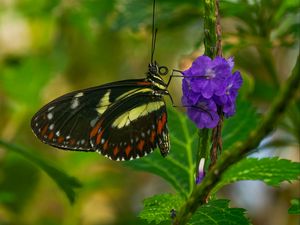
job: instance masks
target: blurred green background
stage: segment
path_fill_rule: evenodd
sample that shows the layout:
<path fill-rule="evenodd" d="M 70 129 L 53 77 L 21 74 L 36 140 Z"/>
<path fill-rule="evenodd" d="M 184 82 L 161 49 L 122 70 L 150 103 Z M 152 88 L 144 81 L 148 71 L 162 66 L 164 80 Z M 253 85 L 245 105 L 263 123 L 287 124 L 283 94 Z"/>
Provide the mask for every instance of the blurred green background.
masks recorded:
<path fill-rule="evenodd" d="M 137 218 L 143 199 L 156 193 L 172 192 L 170 187 L 164 180 L 152 175 L 133 171 L 119 163 L 111 161 L 96 154 L 58 151 L 43 144 L 35 138 L 30 129 L 30 119 L 39 108 L 51 100 L 67 92 L 118 80 L 144 77 L 150 58 L 152 0 L 0 0 L 0 139 L 21 145 L 31 155 L 41 159 L 77 178 L 83 186 L 77 189 L 77 198 L 72 206 L 64 194 L 51 178 L 25 155 L 0 146 L 0 224 L 15 225 L 74 225 L 145 224 Z M 300 17 L 300 8 L 298 0 L 259 0 L 255 1 L 237 0 L 235 1 L 221 1 L 221 14 L 224 56 L 235 56 L 236 68 L 243 73 L 244 82 L 243 93 L 258 108 L 258 112 L 263 113 L 277 94 L 279 88 L 289 75 L 299 53 Z M 188 67 L 193 59 L 203 53 L 203 9 L 201 0 L 157 0 L 156 23 L 158 30 L 155 57 L 160 64 L 182 70 Z M 246 208 L 255 225 L 283 225 L 298 224 L 300 218 L 287 214 L 290 199 L 299 195 L 299 182 L 292 185 L 283 185 L 278 189 L 270 188 L 259 182 L 240 183 L 223 188 L 222 194 L 232 199 L 234 206 Z M 261 156 L 277 155 L 299 162 L 300 122 L 300 100 L 293 102 L 277 130 L 263 141 L 256 155 Z M 176 79 L 169 90 L 180 105 L 180 80 Z"/>

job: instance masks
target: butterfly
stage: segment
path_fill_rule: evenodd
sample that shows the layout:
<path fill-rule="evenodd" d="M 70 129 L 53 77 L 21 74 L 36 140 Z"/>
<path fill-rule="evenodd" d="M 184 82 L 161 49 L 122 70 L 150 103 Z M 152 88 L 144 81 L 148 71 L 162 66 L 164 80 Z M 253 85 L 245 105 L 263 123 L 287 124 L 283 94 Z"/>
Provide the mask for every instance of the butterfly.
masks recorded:
<path fill-rule="evenodd" d="M 42 142 L 61 149 L 93 152 L 96 151 L 113 160 L 130 160 L 145 156 L 151 152 L 158 146 L 163 157 L 168 154 L 170 147 L 169 135 L 167 123 L 167 114 L 166 105 L 163 96 L 168 95 L 167 85 L 164 81 L 161 76 L 168 74 L 168 68 L 164 66 L 159 66 L 156 62 L 150 63 L 146 78 L 142 79 L 135 79 L 119 81 L 72 92 L 59 97 L 42 107 L 33 117 L 31 121 L 31 127 L 34 133 Z"/>
<path fill-rule="evenodd" d="M 155 16 L 155 0 L 153 0 L 152 29 L 152 43 L 151 58 L 145 78 L 141 79 L 133 79 L 114 82 L 69 93 L 55 99 L 40 109 L 33 117 L 31 121 L 31 128 L 38 139 L 45 143 L 60 149 L 91 152 L 98 152 L 107 157 L 113 160 L 130 160 L 145 156 L 158 147 L 162 156 L 166 156 L 169 152 L 170 148 L 170 143 L 167 122 L 167 115 L 166 104 L 163 97 L 167 94 L 173 103 L 172 98 L 167 89 L 172 77 L 177 76 L 172 73 L 167 84 L 161 77 L 167 75 L 169 71 L 166 66 L 159 66 L 157 62 L 153 60 L 156 40 L 157 29 L 154 29 Z"/>

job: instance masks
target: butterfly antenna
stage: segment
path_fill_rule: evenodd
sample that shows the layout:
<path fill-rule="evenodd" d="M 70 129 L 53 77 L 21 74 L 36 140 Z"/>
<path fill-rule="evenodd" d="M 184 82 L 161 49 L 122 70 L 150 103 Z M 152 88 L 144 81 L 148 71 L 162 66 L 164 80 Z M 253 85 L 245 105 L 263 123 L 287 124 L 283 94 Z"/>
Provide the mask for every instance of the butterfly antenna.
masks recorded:
<path fill-rule="evenodd" d="M 151 64 L 153 64 L 153 59 L 155 50 L 155 46 L 157 33 L 157 28 L 155 28 L 155 8 L 156 0 L 153 0 L 152 18 L 152 44 L 151 49 L 152 47 L 151 52 Z"/>

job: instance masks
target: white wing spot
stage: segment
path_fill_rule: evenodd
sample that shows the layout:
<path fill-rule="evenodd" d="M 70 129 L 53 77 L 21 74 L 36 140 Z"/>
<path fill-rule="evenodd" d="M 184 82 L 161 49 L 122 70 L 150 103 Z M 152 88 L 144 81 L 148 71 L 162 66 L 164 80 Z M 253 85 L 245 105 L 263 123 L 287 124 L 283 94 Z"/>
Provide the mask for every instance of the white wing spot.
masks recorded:
<path fill-rule="evenodd" d="M 69 134 L 67 137 L 66 135 L 66 140 L 69 140 L 71 138 Z"/>
<path fill-rule="evenodd" d="M 53 110 L 55 107 L 53 106 L 48 108 L 48 112 Z"/>
<path fill-rule="evenodd" d="M 90 144 L 93 148 L 94 146 L 94 144 L 92 140 L 90 140 Z M 100 150 L 96 150 L 99 151 L 100 153 Z"/>
<path fill-rule="evenodd" d="M 56 136 L 60 136 L 60 131 L 58 131 L 54 134 L 56 134 Z"/>
<path fill-rule="evenodd" d="M 142 131 L 141 135 L 144 139 L 145 136 L 145 133 L 143 132 Z"/>
<path fill-rule="evenodd" d="M 82 92 L 77 93 L 74 97 L 76 98 L 81 97 L 85 94 Z"/>
<path fill-rule="evenodd" d="M 83 145 L 85 142 L 85 140 L 83 138 L 80 143 Z"/>
<path fill-rule="evenodd" d="M 71 109 L 74 109 L 78 107 L 79 106 L 79 102 L 78 98 L 74 98 L 71 103 Z"/>
<path fill-rule="evenodd" d="M 53 113 L 48 113 L 47 116 L 47 117 L 50 121 L 53 117 Z"/>
<path fill-rule="evenodd" d="M 99 118 L 100 117 L 98 117 L 94 118 L 94 119 L 90 121 L 90 126 L 93 127 L 94 127 Z"/>
<path fill-rule="evenodd" d="M 49 130 L 53 130 L 54 126 L 54 124 L 52 124 L 49 126 Z"/>
<path fill-rule="evenodd" d="M 101 144 L 104 144 L 105 140 L 103 137 L 101 140 Z"/>

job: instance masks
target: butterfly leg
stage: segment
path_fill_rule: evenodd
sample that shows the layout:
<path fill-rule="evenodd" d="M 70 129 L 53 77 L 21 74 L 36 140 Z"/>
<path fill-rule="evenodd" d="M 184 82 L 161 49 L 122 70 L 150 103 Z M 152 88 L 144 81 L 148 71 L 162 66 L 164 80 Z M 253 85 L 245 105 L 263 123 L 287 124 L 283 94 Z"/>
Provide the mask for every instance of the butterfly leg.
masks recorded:
<path fill-rule="evenodd" d="M 168 87 L 173 77 L 184 77 L 183 72 L 179 70 L 173 69 L 171 74 L 167 83 L 167 87 Z M 182 75 L 175 74 L 173 73 L 177 72 L 181 74 Z"/>

